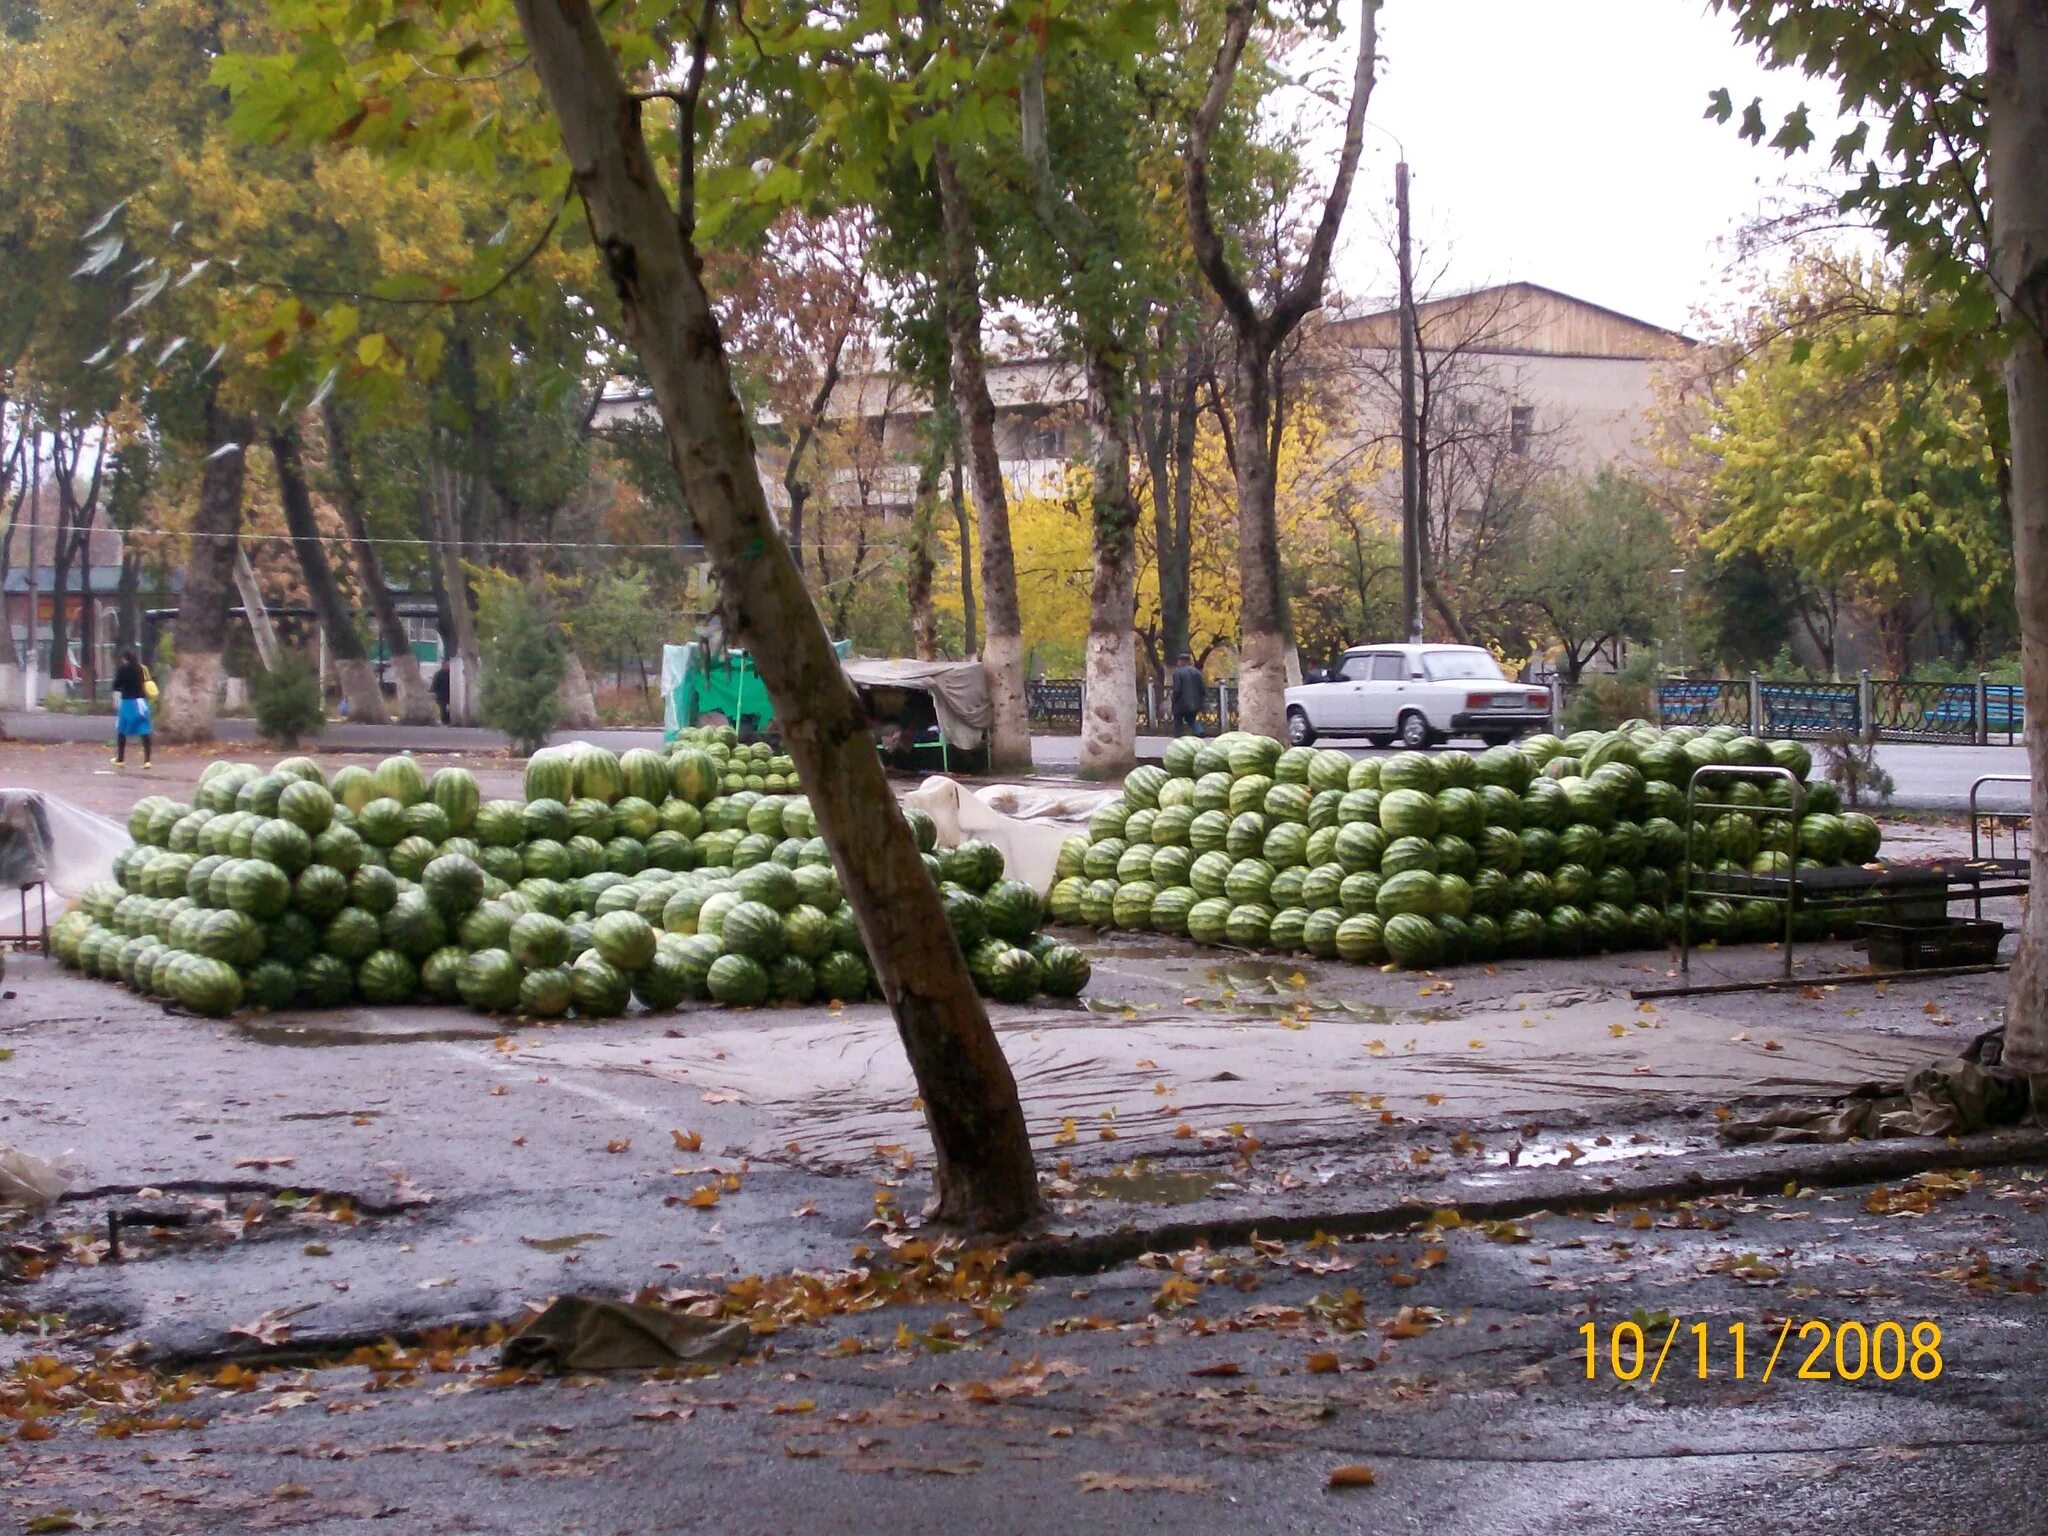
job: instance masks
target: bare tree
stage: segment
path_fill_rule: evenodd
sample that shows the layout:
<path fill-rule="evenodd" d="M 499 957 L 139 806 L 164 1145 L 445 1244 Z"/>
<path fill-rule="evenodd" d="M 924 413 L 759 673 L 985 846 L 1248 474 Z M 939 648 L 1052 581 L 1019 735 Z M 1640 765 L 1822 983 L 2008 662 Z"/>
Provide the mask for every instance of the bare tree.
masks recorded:
<path fill-rule="evenodd" d="M 1271 294 L 1263 302 L 1234 264 L 1211 202 L 1211 153 L 1252 32 L 1264 9 L 1256 0 L 1231 0 L 1205 95 L 1191 125 L 1184 155 L 1187 205 L 1195 255 L 1231 326 L 1235 342 L 1229 401 L 1240 450 L 1235 456 L 1240 528 L 1238 554 L 1241 580 L 1240 709 L 1244 729 L 1278 738 L 1282 734 L 1289 648 L 1280 572 L 1273 464 L 1269 453 L 1243 450 L 1242 445 L 1276 442 L 1272 364 L 1283 343 L 1322 301 L 1324 283 L 1362 148 L 1364 118 L 1374 81 L 1379 0 L 1359 0 L 1359 38 L 1341 151 L 1319 219 L 1296 274 L 1289 281 L 1277 269 L 1262 286 Z"/>

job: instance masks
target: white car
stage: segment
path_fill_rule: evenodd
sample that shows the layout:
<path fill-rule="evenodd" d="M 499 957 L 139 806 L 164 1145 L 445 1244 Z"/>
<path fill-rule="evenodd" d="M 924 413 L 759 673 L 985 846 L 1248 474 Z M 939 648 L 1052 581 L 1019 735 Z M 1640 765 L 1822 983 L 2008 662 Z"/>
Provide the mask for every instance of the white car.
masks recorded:
<path fill-rule="evenodd" d="M 1378 747 L 1397 741 L 1417 751 L 1454 736 L 1476 736 L 1489 745 L 1505 744 L 1525 731 L 1549 729 L 1552 703 L 1548 689 L 1510 682 L 1487 650 L 1461 645 L 1385 644 L 1349 648 L 1326 681 L 1289 688 L 1285 693 L 1287 734 L 1292 745 L 1310 745 L 1320 737 L 1362 736 Z"/>

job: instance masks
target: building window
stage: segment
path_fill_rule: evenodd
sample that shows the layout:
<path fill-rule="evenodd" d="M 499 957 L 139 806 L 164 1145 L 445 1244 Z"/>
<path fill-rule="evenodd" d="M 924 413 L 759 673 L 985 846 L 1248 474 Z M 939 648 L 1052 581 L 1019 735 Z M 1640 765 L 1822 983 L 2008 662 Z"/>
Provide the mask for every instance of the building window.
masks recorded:
<path fill-rule="evenodd" d="M 1039 417 L 1024 428 L 1024 458 L 1041 460 L 1065 458 L 1065 434 L 1061 424 L 1047 417 Z"/>
<path fill-rule="evenodd" d="M 1515 405 L 1510 409 L 1510 453 L 1516 456 L 1528 455 L 1532 444 L 1534 425 L 1534 408 L 1526 405 Z"/>

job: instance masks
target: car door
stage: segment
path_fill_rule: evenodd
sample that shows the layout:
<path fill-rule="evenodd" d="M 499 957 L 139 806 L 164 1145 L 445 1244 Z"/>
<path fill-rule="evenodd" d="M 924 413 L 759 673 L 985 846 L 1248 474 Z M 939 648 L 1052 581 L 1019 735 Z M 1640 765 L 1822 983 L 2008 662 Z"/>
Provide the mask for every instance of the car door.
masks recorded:
<path fill-rule="evenodd" d="M 1365 663 L 1364 677 L 1357 691 L 1358 722 L 1354 729 L 1378 733 L 1390 733 L 1395 729 L 1400 704 L 1407 682 L 1407 658 L 1399 652 L 1376 652 L 1359 659 Z"/>
<path fill-rule="evenodd" d="M 1332 732 L 1356 732 L 1363 729 L 1361 694 L 1366 675 L 1366 658 L 1360 655 L 1347 655 L 1331 670 L 1328 681 L 1318 689 L 1316 716 L 1319 729 Z"/>

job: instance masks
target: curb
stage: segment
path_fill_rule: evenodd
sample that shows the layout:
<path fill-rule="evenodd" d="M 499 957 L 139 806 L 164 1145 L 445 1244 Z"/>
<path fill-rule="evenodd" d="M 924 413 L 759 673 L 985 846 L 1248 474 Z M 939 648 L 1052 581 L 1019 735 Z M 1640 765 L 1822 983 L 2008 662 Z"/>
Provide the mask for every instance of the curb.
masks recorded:
<path fill-rule="evenodd" d="M 1236 1247 L 1257 1236 L 1298 1241 L 1322 1232 L 1344 1235 L 1402 1230 L 1433 1211 L 1454 1209 L 1467 1220 L 1505 1220 L 1540 1212 L 1730 1193 L 1761 1184 L 1827 1187 L 1880 1181 L 1930 1170 L 2048 1162 L 2048 1129 L 2027 1127 L 1935 1142 L 1908 1139 L 1816 1145 L 1774 1144 L 1766 1149 L 1687 1159 L 1683 1174 L 1646 1174 L 1633 1179 L 1613 1175 L 1597 1186 L 1589 1174 L 1534 1171 L 1520 1177 L 1521 1189 L 1458 1197 L 1456 1183 L 1433 1193 L 1405 1192 L 1380 1199 L 1252 1218 L 1233 1216 L 1036 1237 L 1012 1246 L 1005 1256 L 1009 1268 L 1036 1276 L 1079 1276 L 1099 1273 L 1149 1252 L 1173 1252 L 1201 1244 Z"/>

